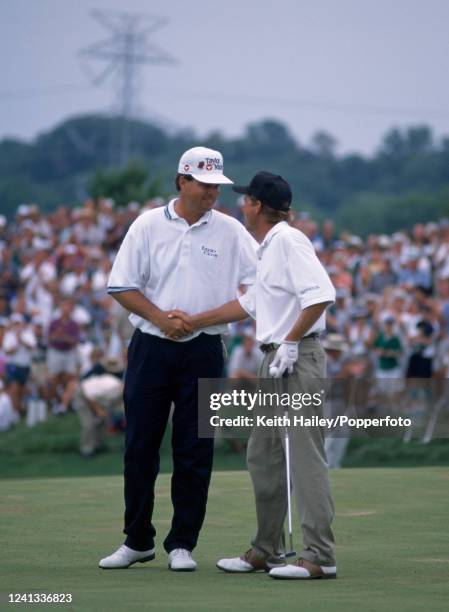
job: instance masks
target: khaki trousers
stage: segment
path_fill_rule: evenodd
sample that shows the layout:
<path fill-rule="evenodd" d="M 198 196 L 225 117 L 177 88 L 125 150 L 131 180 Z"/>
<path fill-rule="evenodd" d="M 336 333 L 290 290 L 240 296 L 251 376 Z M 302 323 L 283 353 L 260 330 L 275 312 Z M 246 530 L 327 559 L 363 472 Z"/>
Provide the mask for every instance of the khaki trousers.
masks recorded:
<path fill-rule="evenodd" d="M 313 563 L 326 566 L 335 566 L 333 534 L 331 528 L 334 510 L 331 494 L 322 428 L 317 427 L 290 426 L 289 430 L 290 442 L 290 458 L 292 489 L 292 503 L 296 503 L 302 531 L 303 547 L 299 556 Z M 248 444 L 247 463 L 254 489 L 257 515 L 257 532 L 252 542 L 253 549 L 274 564 L 279 564 L 279 557 L 285 552 L 283 526 L 287 511 L 287 500 L 285 450 L 285 427 L 254 427 Z M 311 393 L 319 392 L 322 387 L 319 379 L 325 379 L 325 353 L 318 338 L 310 338 L 299 342 L 299 358 L 293 373 L 288 376 L 288 393 L 296 392 Z M 259 371 L 259 378 L 269 378 L 268 369 L 275 355 L 275 350 L 266 355 Z M 293 413 L 309 417 L 313 415 L 322 416 L 322 407 L 304 407 Z M 278 379 L 274 382 L 281 393 L 286 391 L 285 381 Z M 273 410 L 273 414 L 283 415 L 282 408 Z"/>
<path fill-rule="evenodd" d="M 98 420 L 86 401 L 80 389 L 77 392 L 75 399 L 81 427 L 80 442 L 80 452 L 84 455 L 89 455 L 94 453 L 103 446 L 107 427 L 106 422 L 98 424 Z"/>

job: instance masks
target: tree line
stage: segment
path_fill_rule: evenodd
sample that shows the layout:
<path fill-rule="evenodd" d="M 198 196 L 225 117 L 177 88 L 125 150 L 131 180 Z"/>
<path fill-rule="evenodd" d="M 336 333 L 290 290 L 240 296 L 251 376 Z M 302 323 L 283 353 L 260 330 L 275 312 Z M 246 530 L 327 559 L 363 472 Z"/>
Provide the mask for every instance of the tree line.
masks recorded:
<path fill-rule="evenodd" d="M 391 129 L 382 138 L 375 154 L 369 157 L 358 154 L 337 155 L 337 141 L 327 132 L 317 132 L 308 144 L 297 143 L 286 125 L 272 118 L 249 124 L 240 137 L 228 138 L 217 131 L 200 140 L 191 129 L 173 133 L 157 125 L 142 121 L 129 121 L 133 155 L 126 167 L 118 168 L 116 164 L 119 134 L 123 126 L 119 118 L 96 115 L 85 115 L 69 119 L 30 142 L 8 139 L 0 140 L 0 203 L 2 213 L 11 218 L 20 202 L 37 202 L 46 212 L 61 204 L 74 205 L 88 197 L 103 195 L 114 197 L 119 205 L 156 195 L 167 196 L 174 192 L 174 174 L 180 154 L 186 149 L 198 144 L 220 150 L 224 155 L 226 173 L 237 182 L 245 182 L 257 171 L 263 169 L 281 174 L 292 184 L 295 209 L 309 212 L 319 219 L 331 218 L 340 226 L 362 235 L 372 232 L 390 232 L 417 222 L 449 216 L 449 137 L 436 139 L 428 126 L 422 125 Z M 235 194 L 226 188 L 222 193 L 222 201 L 229 206 L 235 201 Z"/>

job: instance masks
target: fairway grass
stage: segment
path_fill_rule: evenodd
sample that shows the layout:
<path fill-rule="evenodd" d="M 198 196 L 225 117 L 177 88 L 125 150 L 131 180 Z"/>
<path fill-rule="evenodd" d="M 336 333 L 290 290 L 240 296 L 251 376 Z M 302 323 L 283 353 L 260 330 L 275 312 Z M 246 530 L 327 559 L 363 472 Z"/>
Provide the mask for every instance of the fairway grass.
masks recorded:
<path fill-rule="evenodd" d="M 226 575 L 215 568 L 217 558 L 241 554 L 249 545 L 249 539 L 256 529 L 250 479 L 246 472 L 216 472 L 213 477 L 205 525 L 195 555 L 199 568 L 195 573 L 176 573 L 167 571 L 167 558 L 161 543 L 169 527 L 171 517 L 170 480 L 166 473 L 158 479 L 155 519 L 157 535 L 156 560 L 124 570 L 102 570 L 96 567 L 100 558 L 109 554 L 122 543 L 122 478 L 114 476 L 0 481 L 1 514 L 0 609 L 67 609 L 93 612 L 139 610 L 218 612 L 222 610 L 345 612 L 374 611 L 445 611 L 449 609 L 449 468 L 347 469 L 331 473 L 336 509 L 334 528 L 337 540 L 338 580 L 275 581 L 263 573 L 244 575 Z M 7 593 L 73 593 L 73 604 L 7 604 Z M 295 524 L 295 542 L 298 550 L 298 528 Z"/>

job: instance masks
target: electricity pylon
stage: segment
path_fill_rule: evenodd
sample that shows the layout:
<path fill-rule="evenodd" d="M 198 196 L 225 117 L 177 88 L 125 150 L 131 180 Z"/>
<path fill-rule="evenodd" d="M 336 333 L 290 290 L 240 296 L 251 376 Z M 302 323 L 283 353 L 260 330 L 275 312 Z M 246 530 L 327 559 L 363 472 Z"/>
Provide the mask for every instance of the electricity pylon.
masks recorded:
<path fill-rule="evenodd" d="M 136 103 L 138 99 L 139 79 L 140 70 L 144 64 L 175 64 L 175 59 L 149 40 L 149 36 L 168 22 L 166 18 L 142 14 L 134 14 L 104 10 L 94 10 L 91 15 L 111 33 L 110 37 L 106 39 L 91 45 L 80 52 L 84 68 L 95 85 L 103 84 L 109 77 L 115 77 L 118 88 L 118 114 L 121 120 L 116 158 L 121 165 L 128 160 L 131 150 L 130 120 L 135 117 Z M 95 62 L 101 62 L 106 65 L 99 71 L 94 71 L 91 65 Z"/>

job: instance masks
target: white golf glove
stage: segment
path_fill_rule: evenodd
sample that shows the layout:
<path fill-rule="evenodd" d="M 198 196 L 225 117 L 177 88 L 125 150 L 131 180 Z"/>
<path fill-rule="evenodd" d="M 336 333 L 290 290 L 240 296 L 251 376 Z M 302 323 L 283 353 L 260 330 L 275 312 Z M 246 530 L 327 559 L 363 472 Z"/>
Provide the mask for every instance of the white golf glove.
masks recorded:
<path fill-rule="evenodd" d="M 291 341 L 283 341 L 277 350 L 274 360 L 271 363 L 269 367 L 269 373 L 271 377 L 278 378 L 282 377 L 285 371 L 292 374 L 294 365 L 298 359 L 298 343 Z"/>

